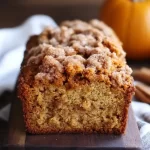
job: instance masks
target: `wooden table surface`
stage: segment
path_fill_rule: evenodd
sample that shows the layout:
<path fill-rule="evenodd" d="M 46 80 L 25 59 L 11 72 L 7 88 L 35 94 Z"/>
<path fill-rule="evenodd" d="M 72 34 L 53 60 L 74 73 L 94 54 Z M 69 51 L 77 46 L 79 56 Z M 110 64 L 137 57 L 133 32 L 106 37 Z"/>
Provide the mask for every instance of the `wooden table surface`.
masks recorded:
<path fill-rule="evenodd" d="M 8 122 L 0 119 L 0 150 L 1 150 L 1 146 L 3 142 L 7 137 L 8 129 L 8 124 L 9 126 Z M 14 97 L 14 93 L 13 92 L 5 91 L 0 97 L 0 109 L 7 105 L 7 104 L 11 103 L 11 98 Z"/>

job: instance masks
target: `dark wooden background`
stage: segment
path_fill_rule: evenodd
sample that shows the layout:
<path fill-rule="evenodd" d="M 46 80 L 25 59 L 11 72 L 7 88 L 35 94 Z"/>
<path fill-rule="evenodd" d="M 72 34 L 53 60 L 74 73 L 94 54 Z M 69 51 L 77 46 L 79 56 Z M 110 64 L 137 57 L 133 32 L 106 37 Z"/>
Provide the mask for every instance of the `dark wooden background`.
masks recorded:
<path fill-rule="evenodd" d="M 44 14 L 49 15 L 55 19 L 57 23 L 61 22 L 62 20 L 69 19 L 73 19 L 80 18 L 78 19 L 88 20 L 92 18 L 99 18 L 100 10 L 105 0 L 0 0 L 0 28 L 8 27 L 12 27 L 17 25 L 21 23 L 28 17 L 35 14 Z"/>

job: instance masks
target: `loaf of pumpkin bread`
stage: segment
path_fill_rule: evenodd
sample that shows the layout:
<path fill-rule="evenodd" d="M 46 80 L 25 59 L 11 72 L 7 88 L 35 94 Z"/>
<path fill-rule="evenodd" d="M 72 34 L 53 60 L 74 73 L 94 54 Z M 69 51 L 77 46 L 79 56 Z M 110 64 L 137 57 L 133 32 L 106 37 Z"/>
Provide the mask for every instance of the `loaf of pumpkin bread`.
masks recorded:
<path fill-rule="evenodd" d="M 18 95 L 22 102 L 25 124 L 27 132 L 35 134 L 54 133 L 91 133 L 95 132 L 102 133 L 111 133 L 120 134 L 125 132 L 127 122 L 129 105 L 131 101 L 132 96 L 134 93 L 133 79 L 131 76 L 132 71 L 126 63 L 125 56 L 126 55 L 122 48 L 121 43 L 113 31 L 107 26 L 104 23 L 97 20 L 92 20 L 88 23 L 78 20 L 72 21 L 65 21 L 55 28 L 48 27 L 39 35 L 32 36 L 27 43 L 24 59 L 21 66 L 21 70 L 18 81 Z"/>

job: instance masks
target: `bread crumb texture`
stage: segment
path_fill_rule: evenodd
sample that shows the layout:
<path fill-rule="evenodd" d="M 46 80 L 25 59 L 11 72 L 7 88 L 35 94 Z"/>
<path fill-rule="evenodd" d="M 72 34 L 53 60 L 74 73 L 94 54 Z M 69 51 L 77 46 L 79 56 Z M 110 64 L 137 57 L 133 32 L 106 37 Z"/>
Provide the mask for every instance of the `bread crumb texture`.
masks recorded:
<path fill-rule="evenodd" d="M 32 133 L 73 132 L 94 132 L 96 131 L 102 133 L 123 133 L 125 130 L 129 103 L 131 102 L 131 98 L 134 92 L 133 79 L 131 76 L 132 71 L 126 63 L 125 58 L 125 53 L 122 48 L 121 43 L 113 31 L 107 26 L 104 23 L 97 20 L 92 20 L 88 23 L 78 20 L 66 21 L 61 23 L 61 25 L 56 28 L 48 27 L 39 35 L 31 37 L 27 44 L 27 48 L 25 52 L 24 59 L 21 68 L 21 72 L 19 78 L 19 96 L 23 103 L 24 116 L 26 124 L 27 130 Z"/>

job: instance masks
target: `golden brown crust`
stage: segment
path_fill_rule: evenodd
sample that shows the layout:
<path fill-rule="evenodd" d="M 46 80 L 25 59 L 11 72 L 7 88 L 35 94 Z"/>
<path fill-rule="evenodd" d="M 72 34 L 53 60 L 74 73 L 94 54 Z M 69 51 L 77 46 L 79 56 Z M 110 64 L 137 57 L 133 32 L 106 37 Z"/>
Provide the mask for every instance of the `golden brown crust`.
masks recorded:
<path fill-rule="evenodd" d="M 54 84 L 57 86 L 64 86 L 68 89 L 71 89 L 97 81 L 105 83 L 111 87 L 123 92 L 125 96 L 124 95 L 125 104 L 123 117 L 122 122 L 122 126 L 118 129 L 113 128 L 104 130 L 105 129 L 90 130 L 92 129 L 78 130 L 69 130 L 61 131 L 59 132 L 72 133 L 76 133 L 80 132 L 87 133 L 95 132 L 104 133 L 111 133 L 120 134 L 125 132 L 126 125 L 128 116 L 128 110 L 131 99 L 134 92 L 133 79 L 131 76 L 132 71 L 126 63 L 125 58 L 125 53 L 122 48 L 120 42 L 114 33 L 111 29 L 101 22 L 97 20 L 93 20 L 88 23 L 90 24 L 77 20 L 73 21 L 67 21 L 62 23 L 61 26 L 55 29 L 49 28 L 45 29 L 40 35 L 31 37 L 27 44 L 23 62 L 22 64 L 21 71 L 19 78 L 18 93 L 19 97 L 22 101 L 23 106 L 24 116 L 27 131 L 34 134 L 49 133 L 55 133 L 59 131 L 51 128 L 42 129 L 33 127 L 30 121 L 30 118 L 27 112 L 31 112 L 32 108 L 31 109 L 30 103 L 27 98 L 30 96 L 30 89 L 38 83 L 48 80 L 50 84 Z"/>
<path fill-rule="evenodd" d="M 118 128 L 102 129 L 95 130 L 91 129 L 77 130 L 65 130 L 57 131 L 59 130 L 51 127 L 42 129 L 38 127 L 32 126 L 30 121 L 30 117 L 28 113 L 29 112 L 33 111 L 31 107 L 30 109 L 30 102 L 25 98 L 28 97 L 30 95 L 29 90 L 30 87 L 32 87 L 32 82 L 33 80 L 31 75 L 30 77 L 30 72 L 34 71 L 33 70 L 33 68 L 28 68 L 26 71 L 26 74 L 27 72 L 28 76 L 22 74 L 19 79 L 21 81 L 19 81 L 20 83 L 18 87 L 19 97 L 22 101 L 23 106 L 24 118 L 26 127 L 26 131 L 33 134 L 41 134 L 56 133 L 60 132 L 61 133 L 94 133 L 92 132 L 99 133 L 117 134 L 121 134 L 125 133 L 126 125 L 127 125 L 128 113 L 129 105 L 131 101 L 134 92 L 134 88 L 133 86 L 127 89 L 126 93 L 124 95 L 124 99 L 126 104 L 125 105 L 123 112 L 122 125 L 118 130 Z M 23 79 L 25 79 L 24 77 L 26 76 L 26 80 Z M 26 69 L 25 67 L 24 69 Z"/>
<path fill-rule="evenodd" d="M 129 87 L 126 94 L 125 93 L 125 98 L 126 104 L 124 110 L 124 115 L 122 121 L 122 125 L 120 134 L 121 133 L 125 133 L 126 125 L 127 127 L 128 115 L 129 105 L 130 105 L 133 95 L 133 94 L 135 90 L 134 86 L 130 86 L 132 87 Z"/>
<path fill-rule="evenodd" d="M 103 23 L 97 20 L 92 20 L 88 23 L 77 20 L 73 21 L 66 21 L 62 23 L 60 27 L 54 29 L 50 28 L 45 29 L 39 36 L 32 36 L 27 44 L 27 49 L 25 53 L 25 57 L 23 62 L 23 66 L 33 66 L 37 65 L 38 67 L 35 71 L 35 80 L 42 80 L 42 78 L 48 78 L 51 83 L 62 85 L 66 83 L 72 88 L 79 85 L 88 82 L 86 81 L 101 80 L 110 84 L 115 87 L 121 87 L 125 89 L 132 84 L 133 80 L 131 76 L 132 71 L 126 63 L 125 58 L 125 54 L 118 39 L 112 30 Z M 76 81 L 73 80 L 76 78 Z"/>

